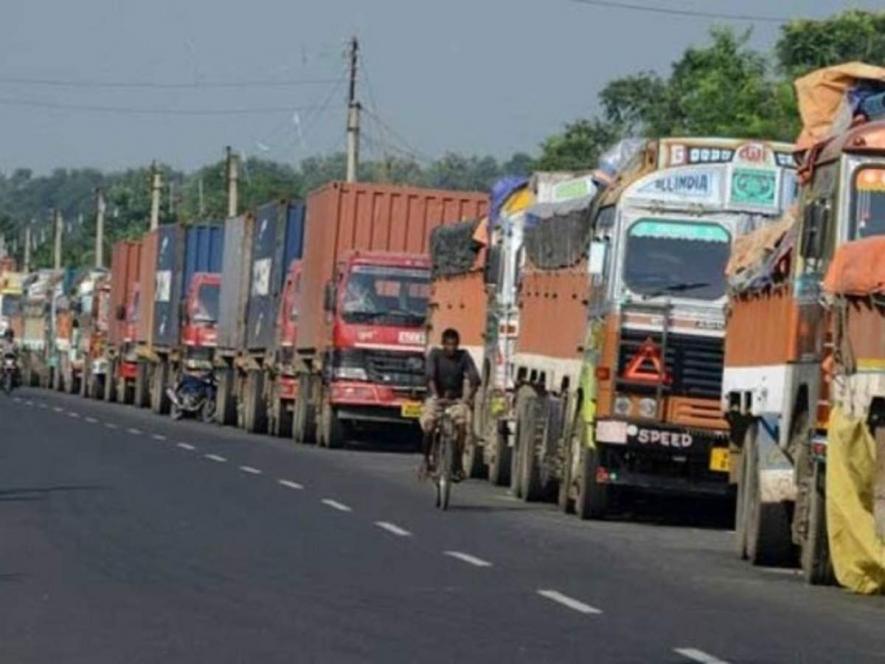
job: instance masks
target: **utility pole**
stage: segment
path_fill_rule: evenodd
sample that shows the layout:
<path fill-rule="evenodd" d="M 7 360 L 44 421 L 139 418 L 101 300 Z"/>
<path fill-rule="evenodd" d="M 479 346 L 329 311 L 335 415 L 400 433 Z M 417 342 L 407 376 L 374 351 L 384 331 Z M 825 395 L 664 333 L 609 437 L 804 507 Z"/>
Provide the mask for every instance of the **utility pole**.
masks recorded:
<path fill-rule="evenodd" d="M 30 224 L 25 224 L 24 245 L 23 268 L 23 273 L 29 273 L 30 271 L 31 238 L 31 228 Z"/>
<path fill-rule="evenodd" d="M 175 181 L 170 178 L 169 185 L 168 204 L 169 216 L 174 219 L 175 217 Z"/>
<path fill-rule="evenodd" d="M 349 69 L 350 73 L 348 101 L 347 130 L 347 165 L 346 178 L 347 182 L 356 182 L 357 176 L 359 153 L 360 113 L 361 107 L 356 98 L 356 82 L 358 58 L 358 41 L 356 35 L 351 39 L 349 51 Z"/>
<path fill-rule="evenodd" d="M 104 241 L 104 228 L 106 204 L 103 192 L 101 188 L 96 188 L 95 192 L 96 196 L 96 227 L 95 250 L 95 267 L 101 269 L 104 265 L 103 255 Z"/>
<path fill-rule="evenodd" d="M 201 174 L 198 180 L 198 217 L 202 220 L 204 216 L 205 209 L 204 204 L 204 187 L 203 178 Z"/>
<path fill-rule="evenodd" d="M 227 146 L 225 149 L 226 156 L 225 160 L 226 168 L 227 198 L 228 205 L 227 214 L 228 218 L 236 217 L 238 210 L 238 160 L 231 147 Z"/>
<path fill-rule="evenodd" d="M 58 209 L 54 209 L 54 270 L 60 271 L 62 266 L 62 243 L 63 223 L 62 212 Z"/>
<path fill-rule="evenodd" d="M 157 167 L 156 162 L 153 162 L 151 169 L 151 201 L 150 224 L 150 230 L 152 231 L 157 229 L 159 225 L 159 218 L 160 200 L 162 185 L 161 173 Z"/>

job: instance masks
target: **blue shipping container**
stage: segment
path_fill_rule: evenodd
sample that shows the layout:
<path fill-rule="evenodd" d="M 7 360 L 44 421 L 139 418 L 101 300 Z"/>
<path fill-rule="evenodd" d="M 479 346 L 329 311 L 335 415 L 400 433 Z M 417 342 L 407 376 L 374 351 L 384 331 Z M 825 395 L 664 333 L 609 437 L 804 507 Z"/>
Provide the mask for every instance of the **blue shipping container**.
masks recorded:
<path fill-rule="evenodd" d="M 223 222 L 209 222 L 204 224 L 194 225 L 187 227 L 184 269 L 181 287 L 181 296 L 185 297 L 194 274 L 199 273 L 221 273 L 224 244 L 224 229 Z"/>
<path fill-rule="evenodd" d="M 276 317 L 283 285 L 291 262 L 301 258 L 304 244 L 305 205 L 300 202 L 279 201 L 261 206 L 256 212 L 253 243 L 250 261 L 250 283 L 247 316 L 246 345 L 249 350 L 264 350 L 273 348 L 276 341 Z"/>

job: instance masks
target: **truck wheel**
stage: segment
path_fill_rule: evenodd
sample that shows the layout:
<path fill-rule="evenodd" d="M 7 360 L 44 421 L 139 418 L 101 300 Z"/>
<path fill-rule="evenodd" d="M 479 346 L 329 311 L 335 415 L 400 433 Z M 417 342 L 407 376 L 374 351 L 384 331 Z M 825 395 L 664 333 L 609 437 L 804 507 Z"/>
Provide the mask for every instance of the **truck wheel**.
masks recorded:
<path fill-rule="evenodd" d="M 311 377 L 307 374 L 303 374 L 298 377 L 299 383 L 298 397 L 295 402 L 293 422 L 293 438 L 296 443 L 305 444 L 314 442 L 316 429 L 315 420 L 315 410 L 311 402 Z"/>
<path fill-rule="evenodd" d="M 104 401 L 108 402 L 112 402 L 116 401 L 116 374 L 117 366 L 115 362 L 109 362 L 103 385 L 104 390 L 103 397 Z"/>
<path fill-rule="evenodd" d="M 490 483 L 496 486 L 506 486 L 510 484 L 512 448 L 508 447 L 507 435 L 502 429 L 501 423 L 493 420 L 490 425 L 491 435 L 487 443 L 490 447 L 490 461 L 488 465 L 489 471 L 488 478 Z"/>
<path fill-rule="evenodd" d="M 96 374 L 90 383 L 89 398 L 95 400 L 99 400 L 103 398 L 105 393 L 106 374 Z"/>
<path fill-rule="evenodd" d="M 51 385 L 51 389 L 55 391 L 62 391 L 62 380 L 61 373 L 57 367 L 50 368 Z"/>
<path fill-rule="evenodd" d="M 317 443 L 321 446 L 330 449 L 339 449 L 344 447 L 347 441 L 348 431 L 347 423 L 343 422 L 338 415 L 337 409 L 326 400 L 324 400 L 321 410 L 320 420 L 317 432 Z"/>
<path fill-rule="evenodd" d="M 487 471 L 483 458 L 483 451 L 472 434 L 468 434 L 468 439 L 465 443 L 462 458 L 462 464 L 467 477 L 473 479 L 478 479 L 484 477 Z"/>
<path fill-rule="evenodd" d="M 747 559 L 747 530 L 746 525 L 748 510 L 748 500 L 747 481 L 751 473 L 749 466 L 751 460 L 749 452 L 751 441 L 755 434 L 757 425 L 753 424 L 747 427 L 742 446 L 740 472 L 738 478 L 735 505 L 735 530 L 734 541 L 735 549 L 741 559 Z"/>
<path fill-rule="evenodd" d="M 293 412 L 287 408 L 286 400 L 281 399 L 275 399 L 274 417 L 275 423 L 275 435 L 284 438 L 291 438 L 293 429 Z"/>
<path fill-rule="evenodd" d="M 233 393 L 234 375 L 234 370 L 230 367 L 226 366 L 220 371 L 216 396 L 216 421 L 222 425 L 235 425 L 237 418 L 236 405 Z"/>
<path fill-rule="evenodd" d="M 150 403 L 151 409 L 154 413 L 162 415 L 168 414 L 170 410 L 170 400 L 166 392 L 168 381 L 169 383 L 169 362 L 162 360 L 154 366 L 150 382 Z"/>
<path fill-rule="evenodd" d="M 579 452 L 580 457 L 577 493 L 575 503 L 575 511 L 578 517 L 582 520 L 592 519 L 596 520 L 604 518 L 608 511 L 610 499 L 610 486 L 597 482 L 597 471 L 599 464 L 599 455 L 598 450 L 589 448 L 582 440 Z"/>
<path fill-rule="evenodd" d="M 808 529 L 801 551 L 801 565 L 805 579 L 810 585 L 832 585 L 836 582 L 829 550 L 825 507 L 826 503 L 825 484 L 825 468 L 819 463 L 815 463 L 813 475 L 810 479 Z"/>
<path fill-rule="evenodd" d="M 744 469 L 746 474 L 743 480 L 746 493 L 745 512 L 744 516 L 747 557 L 754 566 L 781 566 L 789 564 L 793 557 L 790 521 L 787 506 L 782 503 L 762 503 L 761 496 L 760 475 L 758 447 L 755 434 L 745 444 L 744 453 L 747 457 L 748 462 Z"/>
<path fill-rule="evenodd" d="M 147 363 L 139 360 L 136 365 L 136 375 L 132 389 L 133 396 L 131 400 L 127 398 L 122 400 L 125 403 L 134 403 L 135 407 L 146 408 L 150 405 L 149 367 Z M 123 393 L 127 392 L 124 388 Z"/>
<path fill-rule="evenodd" d="M 244 418 L 245 430 L 251 433 L 267 433 L 267 419 L 263 395 L 264 373 L 259 370 L 251 370 L 247 372 L 244 400 Z"/>
<path fill-rule="evenodd" d="M 518 448 L 518 455 L 520 459 L 518 465 L 518 494 L 525 502 L 532 502 L 541 500 L 546 496 L 541 480 L 539 466 L 539 449 L 543 441 L 544 432 L 547 415 L 546 408 L 546 398 L 534 396 L 528 398 L 524 409 L 522 422 L 517 425 L 519 433 Z"/>

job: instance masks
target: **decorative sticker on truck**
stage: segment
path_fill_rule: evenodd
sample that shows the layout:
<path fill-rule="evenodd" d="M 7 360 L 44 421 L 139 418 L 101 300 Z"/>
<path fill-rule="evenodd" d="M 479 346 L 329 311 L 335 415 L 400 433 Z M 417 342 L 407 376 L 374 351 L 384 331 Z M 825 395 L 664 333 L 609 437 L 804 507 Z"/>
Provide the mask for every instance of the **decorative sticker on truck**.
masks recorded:
<path fill-rule="evenodd" d="M 256 261 L 253 266 L 252 281 L 252 296 L 267 296 L 270 291 L 271 258 L 265 258 Z"/>
<path fill-rule="evenodd" d="M 721 201 L 721 180 L 720 171 L 712 168 L 691 168 L 660 175 L 641 184 L 631 193 L 629 197 L 658 201 L 679 203 L 688 202 L 697 202 L 714 204 Z"/>
<path fill-rule="evenodd" d="M 423 331 L 400 331 L 398 335 L 398 343 L 402 345 L 419 346 L 426 346 L 426 333 Z"/>
<path fill-rule="evenodd" d="M 729 202 L 731 207 L 750 206 L 754 208 L 773 209 L 778 207 L 778 172 L 770 169 L 753 169 L 736 167 L 732 171 L 730 179 L 730 191 Z"/>
<path fill-rule="evenodd" d="M 155 276 L 155 302 L 167 302 L 171 301 L 171 280 L 172 278 L 171 271 L 167 270 L 163 271 L 158 271 Z"/>

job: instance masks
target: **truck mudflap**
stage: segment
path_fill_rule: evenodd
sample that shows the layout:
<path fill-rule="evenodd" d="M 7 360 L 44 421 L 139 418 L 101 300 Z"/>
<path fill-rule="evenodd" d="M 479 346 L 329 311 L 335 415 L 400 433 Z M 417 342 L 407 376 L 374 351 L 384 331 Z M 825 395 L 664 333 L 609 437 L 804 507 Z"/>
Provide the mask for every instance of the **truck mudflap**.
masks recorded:
<path fill-rule="evenodd" d="M 408 423 L 417 421 L 420 416 L 423 395 L 410 396 L 397 392 L 390 386 L 361 382 L 337 381 L 330 384 L 330 403 L 338 410 L 341 417 L 367 421 Z"/>
<path fill-rule="evenodd" d="M 723 431 L 690 429 L 651 421 L 600 420 L 596 424 L 596 439 L 600 452 L 600 460 L 596 475 L 597 482 L 659 492 L 692 495 L 729 495 L 735 489 L 729 483 L 730 464 L 727 433 Z"/>
<path fill-rule="evenodd" d="M 293 401 L 298 398 L 299 388 L 297 376 L 291 375 L 282 375 L 277 378 L 277 386 L 279 399 L 286 401 Z"/>
<path fill-rule="evenodd" d="M 119 368 L 119 377 L 121 378 L 134 380 L 137 376 L 137 364 L 138 363 L 134 362 L 125 361 L 120 363 Z"/>

